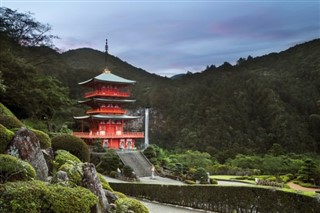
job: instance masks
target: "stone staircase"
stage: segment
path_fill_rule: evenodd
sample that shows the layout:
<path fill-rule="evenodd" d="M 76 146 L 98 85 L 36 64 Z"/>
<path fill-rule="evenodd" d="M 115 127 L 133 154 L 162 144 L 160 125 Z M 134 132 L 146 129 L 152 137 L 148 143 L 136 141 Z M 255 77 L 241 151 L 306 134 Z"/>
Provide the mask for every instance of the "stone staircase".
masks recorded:
<path fill-rule="evenodd" d="M 143 154 L 141 151 L 117 151 L 117 153 L 121 160 L 124 164 L 129 166 L 133 169 L 135 173 L 138 177 L 142 177 L 151 176 L 151 171 L 152 165 L 148 160 Z"/>

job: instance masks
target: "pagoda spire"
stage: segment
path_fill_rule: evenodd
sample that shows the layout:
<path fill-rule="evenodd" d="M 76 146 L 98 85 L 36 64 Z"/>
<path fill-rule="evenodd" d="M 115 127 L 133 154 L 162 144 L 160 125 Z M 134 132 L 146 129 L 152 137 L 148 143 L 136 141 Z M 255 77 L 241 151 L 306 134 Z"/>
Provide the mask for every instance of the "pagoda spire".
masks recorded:
<path fill-rule="evenodd" d="M 105 48 L 105 68 L 103 72 L 105 73 L 109 73 L 112 72 L 108 69 L 107 65 L 108 53 L 108 39 L 106 39 Z"/>

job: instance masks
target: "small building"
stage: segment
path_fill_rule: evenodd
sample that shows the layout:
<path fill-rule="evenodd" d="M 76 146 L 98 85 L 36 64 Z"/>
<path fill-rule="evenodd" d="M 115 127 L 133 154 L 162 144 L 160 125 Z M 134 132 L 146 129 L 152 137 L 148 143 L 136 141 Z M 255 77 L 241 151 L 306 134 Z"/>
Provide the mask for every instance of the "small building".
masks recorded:
<path fill-rule="evenodd" d="M 106 147 L 112 149 L 134 149 L 135 145 L 135 139 L 144 138 L 144 132 L 130 132 L 126 131 L 128 122 L 135 119 L 140 118 L 137 116 L 131 116 L 126 114 L 127 112 L 124 108 L 126 104 L 134 102 L 135 100 L 130 99 L 130 87 L 137 82 L 129 80 L 113 74 L 106 68 L 102 74 L 78 84 L 82 86 L 90 89 L 90 91 L 84 94 L 84 100 L 77 102 L 86 105 L 92 108 L 86 111 L 86 115 L 82 116 L 76 116 L 73 118 L 81 123 L 81 132 L 73 132 L 74 136 L 81 138 L 88 144 L 98 140 L 101 141 L 103 147 Z M 84 131 L 84 122 L 89 123 L 89 131 Z"/>

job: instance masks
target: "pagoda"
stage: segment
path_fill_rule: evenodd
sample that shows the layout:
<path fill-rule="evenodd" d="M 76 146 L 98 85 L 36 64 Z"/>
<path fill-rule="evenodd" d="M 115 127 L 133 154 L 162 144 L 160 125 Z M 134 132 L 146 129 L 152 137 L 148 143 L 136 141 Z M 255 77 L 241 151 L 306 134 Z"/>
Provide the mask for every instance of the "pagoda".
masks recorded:
<path fill-rule="evenodd" d="M 135 139 L 144 138 L 144 132 L 125 132 L 128 122 L 135 119 L 139 118 L 139 116 L 134 116 L 126 115 L 127 111 L 123 108 L 126 104 L 135 102 L 135 100 L 129 99 L 131 86 L 137 82 L 129 80 L 113 74 L 111 72 L 106 66 L 102 74 L 83 82 L 80 82 L 79 85 L 89 88 L 91 91 L 84 93 L 84 100 L 78 102 L 78 103 L 87 105 L 91 108 L 86 111 L 86 115 L 82 116 L 75 116 L 74 119 L 81 122 L 81 132 L 73 132 L 74 136 L 81 138 L 88 144 L 98 140 L 101 141 L 103 147 L 114 149 L 134 149 L 135 145 Z M 84 122 L 89 123 L 89 131 L 84 131 Z M 106 56 L 107 54 L 107 43 L 106 45 Z"/>

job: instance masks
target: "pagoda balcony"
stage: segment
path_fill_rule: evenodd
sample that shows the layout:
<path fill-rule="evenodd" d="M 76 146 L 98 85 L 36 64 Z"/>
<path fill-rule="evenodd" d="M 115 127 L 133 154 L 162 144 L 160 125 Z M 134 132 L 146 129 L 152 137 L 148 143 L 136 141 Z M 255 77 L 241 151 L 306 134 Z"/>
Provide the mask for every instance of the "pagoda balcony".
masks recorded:
<path fill-rule="evenodd" d="M 102 108 L 98 109 L 91 109 L 86 111 L 87 114 L 101 114 L 99 113 L 108 114 L 125 114 L 127 111 L 120 108 Z"/>
<path fill-rule="evenodd" d="M 99 96 L 104 97 L 109 97 L 107 96 L 116 97 L 129 97 L 130 95 L 130 93 L 128 92 L 124 92 L 116 90 L 95 90 L 97 91 L 93 91 L 85 93 L 84 97 L 87 98 Z"/>
<path fill-rule="evenodd" d="M 99 134 L 99 131 L 98 133 L 84 132 L 73 132 L 73 136 L 80 137 L 78 138 L 91 139 L 96 139 L 107 138 L 105 139 L 114 138 L 144 138 L 144 132 L 124 132 L 120 134 L 111 133 Z"/>

